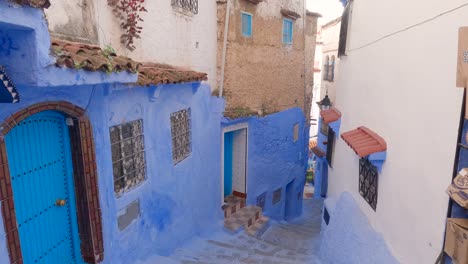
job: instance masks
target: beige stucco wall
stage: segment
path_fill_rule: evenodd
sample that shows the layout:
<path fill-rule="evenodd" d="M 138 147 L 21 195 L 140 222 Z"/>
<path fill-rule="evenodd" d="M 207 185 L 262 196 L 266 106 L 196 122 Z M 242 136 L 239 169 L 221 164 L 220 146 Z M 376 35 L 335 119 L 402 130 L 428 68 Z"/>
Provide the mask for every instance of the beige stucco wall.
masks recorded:
<path fill-rule="evenodd" d="M 69 30 L 69 28 L 77 29 L 95 27 L 96 37 L 90 38 L 92 42 L 97 43 L 103 47 L 109 45 L 120 54 L 139 61 L 165 63 L 207 73 L 210 85 L 214 87 L 216 82 L 216 1 L 198 0 L 199 9 L 197 14 L 185 12 L 173 7 L 170 0 L 157 0 L 145 1 L 145 7 L 148 11 L 141 14 L 144 22 L 140 24 L 143 28 L 140 39 L 135 39 L 136 50 L 132 52 L 125 48 L 120 42 L 120 37 L 123 32 L 120 27 L 120 21 L 116 18 L 106 0 L 93 1 L 89 0 L 52 0 L 51 8 L 47 12 L 49 23 L 49 27 L 52 33 L 65 31 L 68 35 L 83 37 L 81 33 Z"/>
<path fill-rule="evenodd" d="M 270 113 L 294 107 L 309 108 L 313 82 L 313 65 L 315 49 L 316 26 L 317 16 L 305 16 L 303 1 L 298 0 L 292 1 L 265 1 L 256 5 L 244 0 L 232 0 L 230 15 L 223 96 L 227 99 L 227 112 L 232 111 L 236 108 L 247 108 L 252 111 L 262 114 Z M 292 10 L 300 14 L 301 18 L 294 21 L 293 38 L 293 45 L 282 44 L 283 15 L 281 13 L 281 8 Z M 226 6 L 226 1 L 218 1 L 218 82 L 221 76 L 222 54 L 224 25 Z M 252 37 L 243 37 L 241 29 L 241 12 L 246 12 L 252 14 Z M 306 17 L 306 36 L 304 36 L 304 17 Z M 304 104 L 305 96 L 308 103 Z"/>
<path fill-rule="evenodd" d="M 45 12 L 51 34 L 53 36 L 68 40 L 88 43 L 97 44 L 98 42 L 98 36 L 94 6 L 94 1 L 90 0 L 69 0 L 65 1 L 61 0 L 51 0 L 51 7 L 45 10 Z"/>

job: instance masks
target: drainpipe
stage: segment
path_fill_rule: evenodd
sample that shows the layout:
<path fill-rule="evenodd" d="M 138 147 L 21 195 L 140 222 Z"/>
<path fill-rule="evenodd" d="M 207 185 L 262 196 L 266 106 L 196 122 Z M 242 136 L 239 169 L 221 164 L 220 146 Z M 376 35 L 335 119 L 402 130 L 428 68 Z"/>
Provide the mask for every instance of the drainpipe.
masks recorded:
<path fill-rule="evenodd" d="M 226 54 L 227 50 L 228 32 L 229 27 L 230 9 L 230 0 L 227 0 L 226 3 L 227 6 L 226 9 L 225 26 L 224 31 L 224 40 L 222 54 L 221 71 L 221 75 L 219 93 L 219 97 L 223 97 L 224 80 L 225 74 Z"/>
<path fill-rule="evenodd" d="M 303 3 L 303 31 L 304 51 L 304 62 L 303 60 L 304 66 L 304 112 L 307 110 L 307 104 L 306 100 L 307 96 L 307 59 L 306 61 L 307 53 L 306 49 L 307 51 L 306 30 L 306 23 L 307 18 L 306 5 L 306 1 L 304 0 Z M 310 110 L 309 113 L 304 113 L 307 116 L 305 117 L 310 116 Z M 310 125 L 310 120 L 306 120 L 307 121 Z"/>

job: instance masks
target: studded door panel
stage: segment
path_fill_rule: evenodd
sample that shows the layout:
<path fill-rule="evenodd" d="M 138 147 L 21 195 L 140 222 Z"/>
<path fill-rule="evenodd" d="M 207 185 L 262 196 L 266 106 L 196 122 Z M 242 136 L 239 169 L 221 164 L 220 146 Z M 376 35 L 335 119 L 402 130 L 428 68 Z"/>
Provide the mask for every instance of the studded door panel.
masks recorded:
<path fill-rule="evenodd" d="M 72 167 L 68 129 L 65 123 L 65 119 L 61 114 L 51 111 L 47 111 L 32 116 L 19 123 L 6 137 L 6 143 L 16 211 L 16 216 L 24 264 L 53 264 L 82 263 L 79 251 L 79 245 L 72 174 Z"/>

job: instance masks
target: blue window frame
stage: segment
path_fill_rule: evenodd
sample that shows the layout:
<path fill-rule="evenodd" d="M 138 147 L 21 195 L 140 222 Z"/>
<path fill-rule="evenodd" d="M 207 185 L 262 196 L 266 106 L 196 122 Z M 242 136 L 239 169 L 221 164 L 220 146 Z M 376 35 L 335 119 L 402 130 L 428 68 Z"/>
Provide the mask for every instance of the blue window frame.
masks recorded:
<path fill-rule="evenodd" d="M 252 35 L 252 15 L 248 13 L 243 12 L 241 13 L 242 31 L 242 35 L 246 37 L 251 37 Z"/>
<path fill-rule="evenodd" d="M 289 19 L 283 19 L 283 43 L 290 44 L 292 44 L 293 40 L 293 21 Z"/>

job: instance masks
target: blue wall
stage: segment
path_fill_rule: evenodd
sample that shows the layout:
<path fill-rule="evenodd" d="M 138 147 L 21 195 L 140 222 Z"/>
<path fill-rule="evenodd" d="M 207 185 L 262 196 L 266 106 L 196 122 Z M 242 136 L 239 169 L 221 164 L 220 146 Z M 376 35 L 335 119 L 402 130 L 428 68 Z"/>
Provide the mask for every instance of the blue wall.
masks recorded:
<path fill-rule="evenodd" d="M 388 248 L 382 235 L 378 233 L 374 230 L 350 193 L 344 192 L 336 202 L 335 206 L 328 207 L 330 215 L 330 220 L 329 225 L 324 228 L 320 250 L 320 256 L 323 264 L 348 264 L 352 263 L 367 264 L 395 264 L 399 263 L 391 253 Z M 325 202 L 326 205 L 329 199 L 328 198 Z M 334 207 L 331 211 L 331 207 Z"/>
<path fill-rule="evenodd" d="M 247 200 L 247 204 L 255 205 L 257 197 L 266 192 L 265 215 L 279 220 L 284 219 L 286 214 L 285 209 L 286 188 L 287 184 L 294 180 L 294 187 L 295 193 L 292 197 L 290 216 L 295 217 L 299 216 L 302 211 L 302 193 L 304 188 L 308 150 L 309 127 L 305 125 L 305 116 L 300 108 L 293 108 L 284 111 L 263 117 L 252 117 L 234 120 L 224 120 L 223 126 L 227 126 L 242 123 L 248 124 Z M 274 205 L 272 203 L 273 193 L 277 188 L 282 188 L 281 201 Z M 299 134 L 298 141 L 294 142 L 293 137 L 294 124 L 299 124 Z"/>
<path fill-rule="evenodd" d="M 314 197 L 318 198 L 321 197 L 326 197 L 328 189 L 328 173 L 329 165 L 326 156 L 322 157 L 316 157 L 316 170 L 314 180 Z M 323 118 L 319 118 L 318 128 L 317 145 L 324 153 L 327 153 L 327 145 L 323 143 L 328 142 L 328 135 L 323 134 L 321 131 L 322 123 L 324 122 Z M 327 125 L 335 132 L 336 139 L 334 140 L 338 140 L 340 131 L 341 119 L 333 122 Z M 333 161 L 333 155 L 332 158 Z"/>
<path fill-rule="evenodd" d="M 0 38 L 5 38 L 10 45 L 1 45 L 0 50 L 0 64 L 7 65 L 7 70 L 22 96 L 22 102 L 18 104 L 5 104 L 0 107 L 0 121 L 21 109 L 36 103 L 48 101 L 66 101 L 86 109 L 92 124 L 95 141 L 104 241 L 104 263 L 113 264 L 124 264 L 142 261 L 155 254 L 167 255 L 183 243 L 195 236 L 207 235 L 221 227 L 223 216 L 219 199 L 221 195 L 220 165 L 221 133 L 220 125 L 224 104 L 222 100 L 212 97 L 210 87 L 196 83 L 150 87 L 130 87 L 120 83 L 135 83 L 137 76 L 126 72 L 109 74 L 98 72 L 89 72 L 56 68 L 53 64 L 53 58 L 49 57 L 50 40 L 41 9 L 10 7 L 4 0 L 0 0 Z M 144 183 L 117 199 L 114 193 L 109 127 L 137 119 L 143 119 L 146 154 L 147 178 Z M 191 106 L 192 130 L 192 153 L 188 158 L 174 166 L 172 160 L 170 120 L 171 113 Z M 121 232 L 117 225 L 117 213 L 136 200 L 140 200 L 141 216 Z M 0 263 L 9 263 L 3 225 L 0 220 Z"/>
<path fill-rule="evenodd" d="M 220 122 L 223 103 L 210 96 L 210 87 L 204 86 L 197 88 L 199 84 L 159 86 L 158 98 L 153 98 L 155 88 L 133 88 L 117 90 L 109 85 L 104 86 L 58 87 L 51 88 L 19 87 L 22 93 L 22 103 L 17 105 L 5 105 L 0 108 L 0 118 L 3 119 L 20 109 L 32 104 L 45 101 L 64 100 L 86 109 L 94 130 L 105 248 L 105 263 L 131 263 L 136 260 L 143 260 L 153 254 L 167 254 L 194 236 L 208 234 L 218 228 L 222 217 L 219 200 L 220 195 L 220 157 L 219 152 L 221 139 Z M 143 118 L 146 153 L 147 171 L 147 180 L 140 186 L 118 198 L 114 194 L 109 127 L 125 122 Z M 192 154 L 185 160 L 174 166 L 172 162 L 171 147 L 170 113 L 191 106 L 192 126 Z M 141 217 L 124 230 L 119 232 L 117 225 L 117 213 L 135 200 L 140 200 Z M 5 252 L 6 247 L 3 235 L 0 241 L 0 253 Z M 0 260 L 6 256 L 0 254 Z"/>

